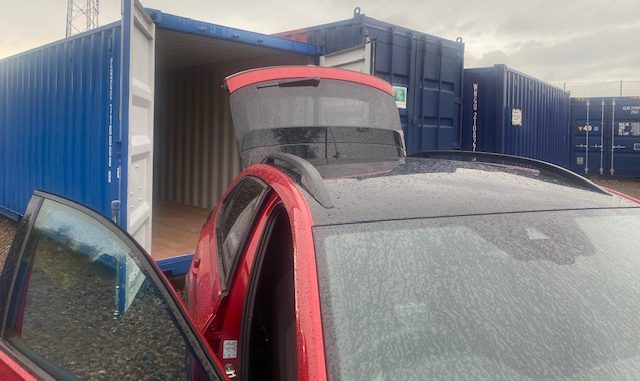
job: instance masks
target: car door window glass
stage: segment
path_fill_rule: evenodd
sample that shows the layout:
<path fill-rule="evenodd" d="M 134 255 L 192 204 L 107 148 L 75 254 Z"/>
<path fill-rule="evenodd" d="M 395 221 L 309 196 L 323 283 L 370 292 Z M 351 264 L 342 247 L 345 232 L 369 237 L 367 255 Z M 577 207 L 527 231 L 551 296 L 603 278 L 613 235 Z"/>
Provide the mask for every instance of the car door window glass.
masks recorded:
<path fill-rule="evenodd" d="M 221 266 L 222 277 L 227 283 L 231 275 L 233 264 L 250 229 L 255 216 L 260 206 L 267 189 L 266 185 L 258 180 L 250 179 L 246 179 L 240 183 L 222 205 L 219 215 L 218 226 L 218 248 Z"/>
<path fill-rule="evenodd" d="M 5 339 L 44 370 L 57 378 L 106 379 L 136 379 L 171 380 L 203 378 L 202 368 L 194 358 L 161 291 L 125 242 L 115 233 L 95 219 L 80 211 L 52 200 L 45 199 L 39 211 L 21 259 L 9 309 Z"/>

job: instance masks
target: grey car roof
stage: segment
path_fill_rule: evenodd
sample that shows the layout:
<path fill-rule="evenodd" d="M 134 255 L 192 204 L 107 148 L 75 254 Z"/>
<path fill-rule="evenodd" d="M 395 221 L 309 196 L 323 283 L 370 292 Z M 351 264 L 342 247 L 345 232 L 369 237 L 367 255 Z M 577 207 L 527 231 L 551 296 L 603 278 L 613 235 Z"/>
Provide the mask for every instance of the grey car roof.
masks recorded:
<path fill-rule="evenodd" d="M 428 218 L 450 216 L 526 212 L 575 209 L 614 208 L 640 207 L 640 205 L 624 198 L 603 193 L 551 172 L 521 165 L 508 165 L 484 162 L 434 158 L 398 158 L 385 161 L 361 162 L 345 162 L 316 165 L 334 206 L 328 208 L 320 204 L 306 191 L 300 187 L 306 196 L 313 214 L 314 225 L 326 225 L 400 219 Z"/>

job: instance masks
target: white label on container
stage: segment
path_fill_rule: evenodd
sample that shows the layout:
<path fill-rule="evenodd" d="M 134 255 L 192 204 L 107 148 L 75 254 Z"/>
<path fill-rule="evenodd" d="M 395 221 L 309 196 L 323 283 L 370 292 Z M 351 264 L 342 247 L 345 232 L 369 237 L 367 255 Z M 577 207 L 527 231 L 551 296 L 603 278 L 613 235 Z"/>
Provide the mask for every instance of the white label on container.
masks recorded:
<path fill-rule="evenodd" d="M 397 107 L 402 109 L 406 109 L 407 101 L 407 87 L 396 86 L 392 86 L 394 100 L 395 100 Z"/>
<path fill-rule="evenodd" d="M 237 354 L 238 342 L 237 340 L 224 340 L 223 343 L 223 359 L 232 359 L 237 358 Z"/>
<path fill-rule="evenodd" d="M 623 106 L 622 110 L 625 111 L 630 111 L 630 114 L 633 115 L 639 115 L 640 113 L 640 105 L 636 105 L 632 106 Z"/>
<path fill-rule="evenodd" d="M 512 111 L 512 125 L 515 126 L 522 126 L 522 109 L 518 108 L 513 108 Z"/>

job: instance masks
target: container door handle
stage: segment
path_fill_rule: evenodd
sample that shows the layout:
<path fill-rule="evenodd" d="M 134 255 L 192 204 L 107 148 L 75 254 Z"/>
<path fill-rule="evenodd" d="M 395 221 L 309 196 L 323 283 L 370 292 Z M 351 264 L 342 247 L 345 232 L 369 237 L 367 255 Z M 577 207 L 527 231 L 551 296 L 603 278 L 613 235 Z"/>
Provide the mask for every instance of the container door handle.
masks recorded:
<path fill-rule="evenodd" d="M 614 162 L 615 150 L 617 148 L 615 144 L 615 108 L 616 104 L 615 97 L 612 101 L 612 110 L 611 131 L 611 161 L 610 174 L 613 176 L 615 172 L 614 166 Z"/>
<path fill-rule="evenodd" d="M 584 130 L 585 128 L 586 134 L 586 141 L 584 145 L 583 145 L 585 149 L 585 166 L 584 170 L 585 174 L 588 174 L 589 168 L 588 169 L 589 163 L 589 133 L 591 129 L 590 120 L 589 121 L 590 115 L 590 101 L 588 98 L 586 104 L 587 113 L 586 124 Z"/>
<path fill-rule="evenodd" d="M 603 175 L 604 165 L 604 130 L 605 122 L 604 118 L 605 114 L 605 101 L 603 97 L 601 100 L 601 110 L 600 141 L 600 166 L 599 171 L 600 175 Z"/>

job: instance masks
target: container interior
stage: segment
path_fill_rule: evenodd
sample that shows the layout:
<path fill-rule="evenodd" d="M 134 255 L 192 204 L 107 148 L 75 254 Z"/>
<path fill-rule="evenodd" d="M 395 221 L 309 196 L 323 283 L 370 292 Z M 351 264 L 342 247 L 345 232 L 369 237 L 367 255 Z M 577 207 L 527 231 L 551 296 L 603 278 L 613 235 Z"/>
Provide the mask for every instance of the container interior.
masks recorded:
<path fill-rule="evenodd" d="M 161 29 L 156 30 L 156 63 L 154 133 L 154 200 L 152 228 L 152 256 L 157 259 L 165 258 L 194 252 L 200 230 L 210 211 L 240 170 L 240 162 L 229 107 L 229 97 L 227 91 L 221 87 L 224 77 L 243 70 L 266 66 L 300 64 L 313 64 L 313 57 L 268 48 Z"/>

